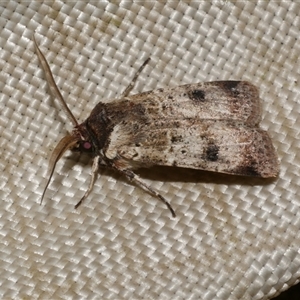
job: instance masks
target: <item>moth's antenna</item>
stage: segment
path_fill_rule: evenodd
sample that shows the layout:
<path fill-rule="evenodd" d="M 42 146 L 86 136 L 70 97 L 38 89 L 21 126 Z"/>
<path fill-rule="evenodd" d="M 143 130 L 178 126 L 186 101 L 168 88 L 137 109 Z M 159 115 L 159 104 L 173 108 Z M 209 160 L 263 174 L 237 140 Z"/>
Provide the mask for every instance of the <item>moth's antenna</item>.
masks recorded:
<path fill-rule="evenodd" d="M 33 36 L 33 40 L 35 45 L 36 51 L 42 66 L 42 68 L 45 74 L 46 79 L 50 88 L 52 95 L 58 99 L 61 105 L 67 116 L 73 124 L 74 127 L 78 126 L 78 123 L 74 116 L 68 107 L 56 84 L 53 77 L 51 70 L 48 63 L 47 62 L 45 57 L 39 48 L 35 39 L 34 34 Z"/>
<path fill-rule="evenodd" d="M 56 164 L 60 158 L 67 150 L 71 149 L 78 143 L 78 139 L 72 135 L 68 135 L 63 138 L 60 141 L 56 147 L 53 151 L 51 155 L 48 167 L 48 180 L 45 187 L 42 195 L 40 204 L 42 204 L 42 202 L 48 186 L 51 180 Z"/>

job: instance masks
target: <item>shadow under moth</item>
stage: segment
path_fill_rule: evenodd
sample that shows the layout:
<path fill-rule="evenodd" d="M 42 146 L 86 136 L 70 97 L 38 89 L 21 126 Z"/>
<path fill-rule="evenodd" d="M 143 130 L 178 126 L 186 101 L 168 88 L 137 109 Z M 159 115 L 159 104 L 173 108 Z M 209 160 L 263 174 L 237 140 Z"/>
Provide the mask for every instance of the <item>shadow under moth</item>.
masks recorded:
<path fill-rule="evenodd" d="M 74 126 L 73 132 L 62 138 L 51 155 L 48 169 L 49 177 L 41 199 L 43 198 L 50 182 L 57 162 L 67 150 L 88 152 L 93 159 L 91 179 L 87 190 L 82 198 L 75 206 L 76 209 L 89 195 L 95 182 L 100 167 L 108 167 L 117 171 L 165 203 L 174 218 L 176 213 L 166 199 L 134 173 L 134 169 L 156 165 L 189 168 L 244 176 L 269 177 L 276 177 L 279 171 L 278 159 L 271 141 L 266 131 L 259 128 L 261 117 L 258 89 L 249 82 L 241 81 L 220 81 L 189 84 L 171 88 L 160 89 L 129 96 L 139 75 L 150 59 L 146 60 L 136 73 L 132 81 L 119 98 L 110 103 L 98 103 L 85 121 L 79 124 L 68 107 L 55 82 L 49 66 L 34 38 L 35 47 L 52 94 L 60 103 L 64 111 Z"/>

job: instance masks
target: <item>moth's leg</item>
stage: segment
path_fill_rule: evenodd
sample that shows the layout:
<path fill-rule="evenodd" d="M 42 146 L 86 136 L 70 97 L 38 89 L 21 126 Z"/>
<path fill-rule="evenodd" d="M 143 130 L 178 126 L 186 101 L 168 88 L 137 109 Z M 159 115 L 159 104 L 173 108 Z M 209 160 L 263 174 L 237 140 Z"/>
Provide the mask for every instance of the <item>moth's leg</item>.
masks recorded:
<path fill-rule="evenodd" d="M 129 170 L 125 169 L 118 169 L 115 165 L 115 168 L 127 177 L 129 180 L 134 182 L 141 186 L 151 194 L 156 197 L 160 200 L 167 206 L 170 211 L 172 215 L 172 217 L 176 217 L 176 216 L 175 212 L 168 201 L 156 191 L 153 189 L 146 183 L 137 175 L 133 172 Z"/>
<path fill-rule="evenodd" d="M 129 95 L 130 91 L 132 90 L 139 75 L 142 71 L 146 65 L 150 60 L 150 58 L 148 58 L 141 66 L 136 73 L 131 82 L 129 85 L 121 95 L 121 97 L 125 97 Z"/>
<path fill-rule="evenodd" d="M 93 161 L 92 169 L 91 180 L 88 189 L 85 193 L 84 195 L 79 202 L 75 205 L 75 209 L 77 209 L 88 196 L 92 190 L 96 179 L 97 177 L 98 172 L 99 168 L 99 162 L 100 156 L 96 156 Z"/>

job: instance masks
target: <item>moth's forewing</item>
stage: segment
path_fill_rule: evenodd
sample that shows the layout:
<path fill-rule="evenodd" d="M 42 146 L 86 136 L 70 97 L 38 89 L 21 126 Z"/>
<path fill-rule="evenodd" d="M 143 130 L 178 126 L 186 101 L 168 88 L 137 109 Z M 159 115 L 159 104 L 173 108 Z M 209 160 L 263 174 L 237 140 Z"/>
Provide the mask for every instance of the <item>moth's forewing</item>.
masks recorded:
<path fill-rule="evenodd" d="M 106 157 L 113 159 L 118 156 L 132 168 L 154 165 L 176 166 L 239 175 L 266 177 L 275 177 L 278 172 L 278 161 L 273 145 L 267 133 L 258 127 L 258 123 L 261 117 L 258 92 L 256 87 L 247 82 L 231 81 L 220 81 L 187 85 L 174 88 L 161 89 L 128 97 L 124 100 L 119 102 L 105 105 L 105 109 L 108 114 L 114 116 L 114 121 L 105 152 Z M 118 103 L 122 108 L 122 112 L 118 112 Z M 95 115 L 99 114 L 98 110 Z"/>
<path fill-rule="evenodd" d="M 229 121 L 204 120 L 191 123 L 186 121 L 181 120 L 179 121 L 167 122 L 156 124 L 146 125 L 135 132 L 132 132 L 133 128 L 128 125 L 124 127 L 116 127 L 111 136 L 111 142 L 105 154 L 111 156 L 114 149 L 118 149 L 118 154 L 125 160 L 131 163 L 133 167 L 139 166 L 156 165 L 173 166 L 196 169 L 239 175 L 266 177 L 275 177 L 278 172 L 278 163 L 274 148 L 270 139 L 267 133 L 261 129 L 247 126 L 241 123 L 236 123 Z M 175 127 L 180 123 L 180 127 Z M 122 136 L 127 138 L 120 139 Z"/>
<path fill-rule="evenodd" d="M 181 119 L 200 120 L 204 119 L 223 120 L 241 121 L 250 126 L 258 124 L 261 119 L 260 101 L 259 96 L 258 89 L 253 85 L 248 82 L 242 81 L 218 81 L 214 82 L 210 82 L 191 84 L 179 86 L 172 88 L 167 88 L 155 90 L 148 92 L 134 95 L 127 98 L 134 104 L 142 104 L 145 109 L 148 118 L 152 120 L 169 119 Z M 130 109 L 127 114 L 130 116 Z"/>

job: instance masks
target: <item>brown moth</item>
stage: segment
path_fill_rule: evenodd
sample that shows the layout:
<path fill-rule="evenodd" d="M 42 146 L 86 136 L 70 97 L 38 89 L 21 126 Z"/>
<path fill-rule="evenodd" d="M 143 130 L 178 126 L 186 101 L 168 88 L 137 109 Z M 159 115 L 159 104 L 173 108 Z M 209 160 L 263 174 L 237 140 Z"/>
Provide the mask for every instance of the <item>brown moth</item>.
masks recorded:
<path fill-rule="evenodd" d="M 142 167 L 149 167 L 155 165 L 189 168 L 244 176 L 269 177 L 276 177 L 279 171 L 278 159 L 271 141 L 266 131 L 259 128 L 261 117 L 258 89 L 247 81 L 223 81 L 189 84 L 172 88 L 161 89 L 128 96 L 134 85 L 138 76 L 150 59 L 146 60 L 136 73 L 132 81 L 119 98 L 110 103 L 100 103 L 95 106 L 90 115 L 85 121 L 79 124 L 68 107 L 55 82 L 48 64 L 34 38 L 34 44 L 52 94 L 57 98 L 66 114 L 74 126 L 72 133 L 62 138 L 52 153 L 49 163 L 49 177 L 42 196 L 43 198 L 50 182 L 57 162 L 67 150 L 72 150 L 89 153 L 93 159 L 91 180 L 88 188 L 83 197 L 75 206 L 76 209 L 91 192 L 100 167 L 109 167 L 121 173 L 131 181 L 135 182 L 164 203 L 175 218 L 175 212 L 167 200 L 143 181 L 133 170 Z"/>

